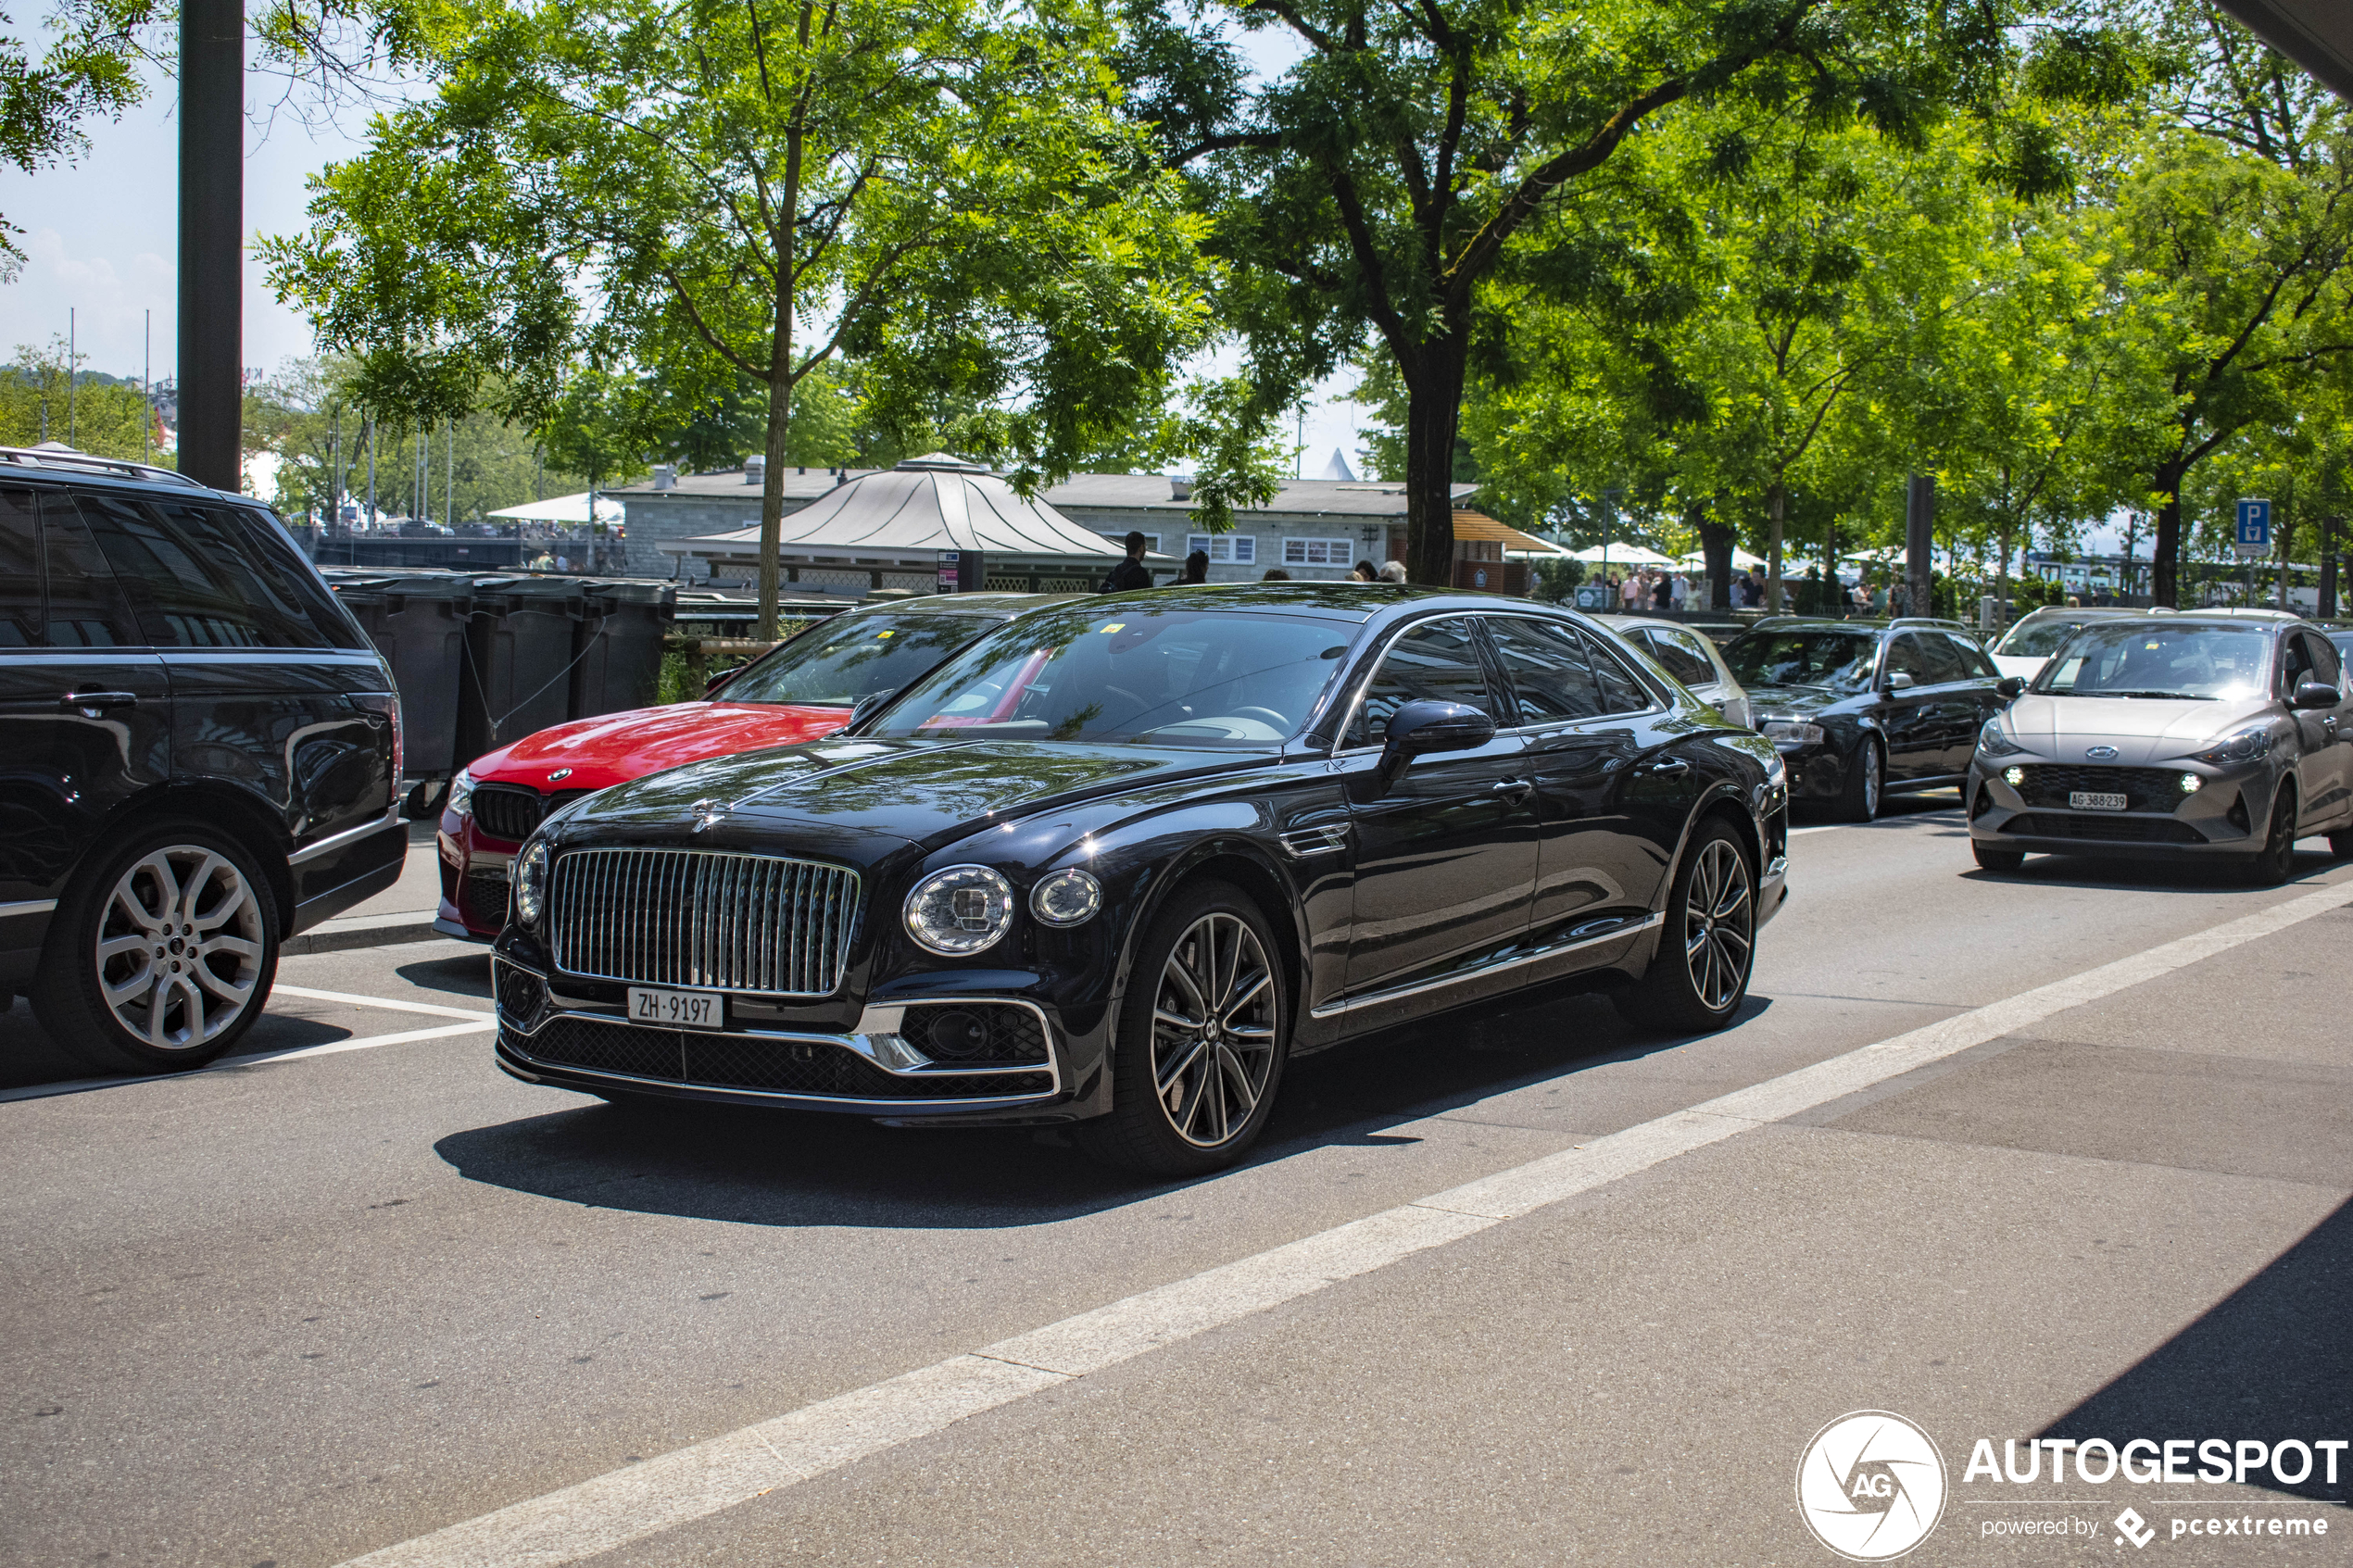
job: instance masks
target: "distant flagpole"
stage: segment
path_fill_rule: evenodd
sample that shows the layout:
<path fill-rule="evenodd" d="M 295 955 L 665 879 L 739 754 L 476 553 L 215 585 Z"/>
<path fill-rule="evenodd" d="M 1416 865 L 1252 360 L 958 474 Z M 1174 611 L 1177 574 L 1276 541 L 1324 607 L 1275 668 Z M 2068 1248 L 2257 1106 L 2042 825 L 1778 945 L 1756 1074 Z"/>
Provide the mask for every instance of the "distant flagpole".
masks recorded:
<path fill-rule="evenodd" d="M 69 429 L 68 445 L 72 446 L 78 438 L 76 417 L 76 387 L 77 352 L 76 312 L 69 308 Z"/>
<path fill-rule="evenodd" d="M 153 463 L 154 407 L 152 394 L 152 311 L 150 307 L 145 313 L 144 341 L 145 356 L 145 368 L 143 371 L 143 461 Z"/>

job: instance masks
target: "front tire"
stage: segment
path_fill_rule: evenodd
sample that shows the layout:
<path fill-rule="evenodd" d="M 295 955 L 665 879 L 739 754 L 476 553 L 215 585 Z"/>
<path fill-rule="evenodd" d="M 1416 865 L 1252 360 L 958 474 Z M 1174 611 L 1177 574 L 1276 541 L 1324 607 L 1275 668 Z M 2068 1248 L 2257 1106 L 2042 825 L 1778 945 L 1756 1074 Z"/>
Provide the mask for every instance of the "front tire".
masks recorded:
<path fill-rule="evenodd" d="M 2293 873 L 2296 817 L 2296 805 L 2293 790 L 2284 785 L 2277 793 L 2264 847 L 2247 859 L 2244 875 L 2249 886 L 2274 887 L 2285 883 Z"/>
<path fill-rule="evenodd" d="M 1849 763 L 1835 810 L 1838 821 L 1855 823 L 1869 822 L 1878 817 L 1884 792 L 1884 757 L 1876 739 L 1865 736 Z"/>
<path fill-rule="evenodd" d="M 1990 847 L 1981 842 L 1972 842 L 1972 852 L 1977 865 L 1986 872 L 2000 874 L 2015 874 L 2021 870 L 2025 857 L 2024 851 L 2006 850 Z"/>
<path fill-rule="evenodd" d="M 1721 1029 L 1732 1022 L 1745 997 L 1753 965 L 1756 916 L 1755 872 L 1737 834 L 1720 819 L 1711 818 L 1697 831 L 1671 887 L 1657 952 L 1642 977 L 1628 989 L 1614 993 L 1615 1003 L 1629 1022 L 1645 1029 L 1670 1034 L 1704 1034 Z"/>
<path fill-rule="evenodd" d="M 1236 1163 L 1261 1134 L 1268 1118 L 1288 1055 L 1290 984 L 1272 929 L 1254 903 L 1231 884 L 1204 881 L 1178 890 L 1139 943 L 1118 1018 L 1112 1113 L 1072 1129 L 1082 1148 L 1104 1162 L 1161 1177 L 1205 1174 Z"/>
<path fill-rule="evenodd" d="M 228 1052 L 261 1015 L 273 982 L 279 949 L 278 921 L 271 888 L 245 847 L 214 829 L 178 822 L 138 831 L 123 847 L 90 867 L 60 906 L 31 998 L 43 1026 L 66 1048 L 102 1071 L 159 1073 L 202 1067 Z"/>

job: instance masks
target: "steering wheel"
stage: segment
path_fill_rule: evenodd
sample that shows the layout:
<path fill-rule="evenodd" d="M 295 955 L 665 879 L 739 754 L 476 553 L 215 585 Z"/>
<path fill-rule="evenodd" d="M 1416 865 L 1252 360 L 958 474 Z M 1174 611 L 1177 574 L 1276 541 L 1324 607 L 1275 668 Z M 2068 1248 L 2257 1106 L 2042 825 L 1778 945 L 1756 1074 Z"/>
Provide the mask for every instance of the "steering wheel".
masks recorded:
<path fill-rule="evenodd" d="M 1290 728 L 1290 722 L 1284 715 L 1261 706 L 1242 706 L 1229 709 L 1231 716 L 1255 718 L 1279 731 L 1286 732 Z"/>

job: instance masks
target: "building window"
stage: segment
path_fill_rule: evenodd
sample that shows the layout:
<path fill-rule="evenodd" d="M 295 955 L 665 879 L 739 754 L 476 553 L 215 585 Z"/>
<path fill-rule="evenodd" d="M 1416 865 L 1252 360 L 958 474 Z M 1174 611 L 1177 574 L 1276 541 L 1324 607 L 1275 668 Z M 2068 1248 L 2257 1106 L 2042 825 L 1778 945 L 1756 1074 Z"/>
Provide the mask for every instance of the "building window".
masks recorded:
<path fill-rule="evenodd" d="M 1206 553 L 1211 564 L 1252 565 L 1256 559 L 1254 536 L 1194 534 L 1188 537 L 1187 546 L 1188 553 L 1198 551 Z"/>
<path fill-rule="evenodd" d="M 1353 541 L 1342 538 L 1286 538 L 1283 542 L 1283 563 L 1287 565 L 1347 567 L 1354 565 Z"/>
<path fill-rule="evenodd" d="M 1148 551 L 1154 554 L 1161 553 L 1161 534 L 1148 532 L 1143 534 Z M 1104 538 L 1124 548 L 1124 542 L 1127 530 L 1112 531 L 1098 529 Z M 760 521 L 756 519 L 748 526 L 758 527 Z"/>

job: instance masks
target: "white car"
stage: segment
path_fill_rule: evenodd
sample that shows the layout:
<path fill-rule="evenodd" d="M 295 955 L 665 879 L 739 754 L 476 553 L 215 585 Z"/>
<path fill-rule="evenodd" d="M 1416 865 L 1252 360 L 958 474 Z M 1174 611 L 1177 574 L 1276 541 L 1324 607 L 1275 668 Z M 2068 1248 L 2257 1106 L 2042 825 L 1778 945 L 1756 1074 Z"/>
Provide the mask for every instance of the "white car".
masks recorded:
<path fill-rule="evenodd" d="M 1608 616 L 1599 621 L 1636 650 L 1649 657 L 1673 679 L 1735 724 L 1754 727 L 1749 697 L 1722 659 L 1712 640 L 1698 631 L 1677 622 L 1634 616 Z"/>
<path fill-rule="evenodd" d="M 2045 607 L 2031 611 L 2016 622 L 1989 650 L 2001 675 L 2032 682 L 2061 642 L 2081 626 L 2096 620 L 2172 613 L 2163 609 L 2137 609 L 2121 607 Z"/>

